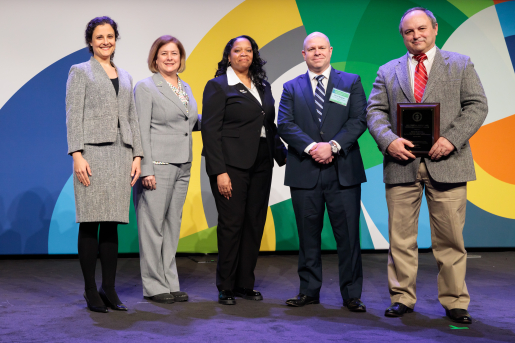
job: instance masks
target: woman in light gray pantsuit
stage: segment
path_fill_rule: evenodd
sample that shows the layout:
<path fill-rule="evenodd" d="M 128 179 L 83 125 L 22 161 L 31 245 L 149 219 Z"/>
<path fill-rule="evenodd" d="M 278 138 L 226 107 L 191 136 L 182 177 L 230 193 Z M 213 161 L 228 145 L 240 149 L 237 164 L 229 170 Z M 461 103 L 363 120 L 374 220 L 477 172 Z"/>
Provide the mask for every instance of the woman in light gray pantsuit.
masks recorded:
<path fill-rule="evenodd" d="M 76 220 L 79 224 L 78 247 L 79 259 L 85 282 L 85 297 L 89 309 L 96 312 L 108 312 L 107 307 L 117 310 L 128 310 L 119 299 L 115 289 L 115 281 L 118 247 L 117 224 L 129 222 L 129 212 L 131 187 L 137 180 L 141 171 L 140 164 L 143 153 L 132 91 L 132 78 L 127 72 L 115 66 L 112 61 L 118 35 L 117 24 L 108 17 L 96 17 L 88 23 L 85 34 L 86 42 L 93 57 L 88 61 L 71 67 L 66 88 L 66 115 L 68 146 L 68 153 L 73 156 Z M 100 255 L 102 270 L 102 285 L 98 291 L 95 280 L 96 255 Z"/>
<path fill-rule="evenodd" d="M 142 164 L 142 179 L 137 183 L 133 194 L 137 217 L 140 248 L 140 262 L 144 296 L 150 300 L 162 303 L 172 303 L 176 301 L 188 301 L 188 295 L 180 290 L 175 257 L 179 239 L 182 211 L 186 196 L 189 182 L 192 157 L 192 131 L 197 121 L 197 106 L 189 85 L 179 78 L 178 74 L 185 69 L 185 51 L 180 41 L 174 37 L 166 35 L 157 39 L 151 47 L 148 60 L 149 70 L 155 74 L 137 83 L 135 90 L 135 97 L 145 158 Z"/>

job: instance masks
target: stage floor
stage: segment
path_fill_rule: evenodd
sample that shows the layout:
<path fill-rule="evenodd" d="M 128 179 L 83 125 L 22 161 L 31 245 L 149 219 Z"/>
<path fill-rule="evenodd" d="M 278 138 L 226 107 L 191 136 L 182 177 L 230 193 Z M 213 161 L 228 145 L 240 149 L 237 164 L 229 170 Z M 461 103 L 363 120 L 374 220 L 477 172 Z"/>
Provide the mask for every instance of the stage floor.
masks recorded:
<path fill-rule="evenodd" d="M 295 308 L 287 307 L 283 302 L 298 293 L 298 277 L 296 273 L 297 255 L 268 255 L 260 257 L 256 271 L 256 289 L 261 291 L 265 299 L 262 303 L 238 298 L 236 306 L 218 305 L 215 283 L 215 263 L 197 263 L 186 257 L 177 258 L 182 290 L 189 294 L 190 302 L 167 305 L 148 302 L 142 296 L 138 258 L 119 258 L 117 290 L 120 297 L 130 310 L 126 312 L 95 313 L 88 311 L 82 295 L 84 289 L 78 259 L 0 260 L 0 342 L 122 342 L 142 341 L 205 342 L 375 342 L 380 341 L 433 342 L 490 341 L 515 342 L 515 251 L 469 253 L 467 276 L 467 285 L 472 299 L 469 310 L 474 319 L 471 325 L 456 325 L 446 318 L 444 311 L 437 299 L 437 266 L 431 253 L 420 253 L 417 290 L 418 301 L 414 312 L 401 318 L 387 318 L 383 315 L 390 302 L 388 294 L 386 271 L 387 255 L 383 253 L 363 254 L 364 288 L 362 299 L 367 306 L 367 313 L 352 313 L 343 307 L 338 287 L 337 256 L 333 254 L 323 255 L 324 282 L 321 294 L 321 304 Z"/>

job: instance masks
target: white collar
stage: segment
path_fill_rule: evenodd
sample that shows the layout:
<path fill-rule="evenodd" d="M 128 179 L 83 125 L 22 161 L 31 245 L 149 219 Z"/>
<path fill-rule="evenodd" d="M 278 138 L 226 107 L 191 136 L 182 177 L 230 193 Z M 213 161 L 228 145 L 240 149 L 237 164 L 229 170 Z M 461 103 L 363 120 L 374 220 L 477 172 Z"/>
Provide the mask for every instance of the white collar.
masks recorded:
<path fill-rule="evenodd" d="M 331 65 L 329 65 L 326 69 L 325 71 L 320 74 L 317 74 L 313 72 L 308 69 L 308 72 L 310 80 L 314 80 L 312 79 L 319 75 L 324 75 L 327 80 L 328 80 L 330 75 L 331 69 Z"/>
<path fill-rule="evenodd" d="M 436 45 L 434 45 L 430 50 L 425 53 L 428 61 L 432 61 L 433 60 L 436 53 Z M 413 56 L 415 55 L 409 52 L 408 51 L 409 55 L 410 61 L 413 61 Z"/>
<path fill-rule="evenodd" d="M 239 83 L 241 83 L 243 84 L 231 66 L 229 66 L 226 72 L 228 84 L 229 86 L 233 86 Z M 251 88 L 255 87 L 254 86 L 253 82 L 251 82 Z"/>

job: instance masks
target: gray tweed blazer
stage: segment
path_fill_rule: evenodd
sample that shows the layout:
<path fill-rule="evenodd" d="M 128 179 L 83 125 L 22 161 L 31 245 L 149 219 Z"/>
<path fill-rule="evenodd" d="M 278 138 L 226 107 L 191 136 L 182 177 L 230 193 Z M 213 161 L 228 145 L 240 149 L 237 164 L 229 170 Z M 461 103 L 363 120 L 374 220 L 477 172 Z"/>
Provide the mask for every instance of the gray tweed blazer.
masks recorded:
<path fill-rule="evenodd" d="M 454 52 L 442 51 L 437 48 L 434 60 L 423 97 L 421 102 L 434 103 L 440 103 L 440 135 L 449 140 L 456 148 L 452 153 L 438 161 L 425 160 L 429 173 L 434 180 L 445 183 L 457 183 L 475 180 L 475 172 L 471 149 L 468 140 L 481 126 L 485 119 L 488 111 L 486 96 L 478 76 L 469 57 Z M 386 150 L 390 143 L 397 139 L 397 124 L 396 117 L 397 103 L 416 103 L 410 83 L 408 64 L 409 53 L 400 58 L 391 61 L 380 67 L 369 98 L 367 110 L 367 122 L 369 131 L 377 143 L 384 156 L 384 169 L 383 178 L 385 183 L 391 184 L 415 182 L 421 158 L 404 162 L 395 159 L 387 154 Z"/>
<path fill-rule="evenodd" d="M 172 163 L 184 163 L 192 161 L 192 130 L 198 119 L 197 105 L 189 85 L 181 79 L 189 98 L 188 109 L 169 86 L 161 74 L 156 73 L 152 76 L 138 82 L 134 90 L 142 140 L 143 151 L 147 158 L 142 161 L 142 176 L 155 175 L 153 161 Z"/>
<path fill-rule="evenodd" d="M 101 65 L 97 60 L 92 57 L 89 61 L 72 66 L 69 73 L 66 90 L 66 114 L 68 149 L 68 155 L 84 149 L 84 144 L 112 143 L 116 141 L 119 121 L 122 139 L 125 144 L 132 146 L 133 156 L 143 156 L 139 127 L 132 90 L 132 78 L 125 70 L 116 67 L 119 81 L 119 92 L 117 97 L 111 81 Z"/>

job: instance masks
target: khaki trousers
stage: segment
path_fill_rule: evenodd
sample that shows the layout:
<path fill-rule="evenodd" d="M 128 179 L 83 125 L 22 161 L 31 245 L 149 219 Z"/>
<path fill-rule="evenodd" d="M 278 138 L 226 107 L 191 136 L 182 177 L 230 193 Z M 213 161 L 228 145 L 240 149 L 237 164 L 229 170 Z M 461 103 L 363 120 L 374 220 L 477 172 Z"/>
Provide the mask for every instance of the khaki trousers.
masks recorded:
<path fill-rule="evenodd" d="M 386 185 L 386 197 L 389 213 L 389 235 L 390 245 L 388 263 L 388 279 L 391 302 L 398 302 L 412 308 L 416 305 L 416 281 L 418 265 L 418 247 L 417 242 L 419 213 L 424 186 L 426 190 L 426 196 L 430 217 L 432 247 L 439 271 L 437 280 L 438 286 L 438 298 L 443 307 L 448 310 L 456 308 L 467 309 L 470 301 L 465 281 L 467 252 L 466 252 L 462 233 L 465 221 L 466 205 L 466 183 L 438 183 L 430 177 L 423 160 L 419 168 L 416 181 L 412 183 Z"/>

